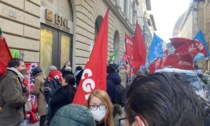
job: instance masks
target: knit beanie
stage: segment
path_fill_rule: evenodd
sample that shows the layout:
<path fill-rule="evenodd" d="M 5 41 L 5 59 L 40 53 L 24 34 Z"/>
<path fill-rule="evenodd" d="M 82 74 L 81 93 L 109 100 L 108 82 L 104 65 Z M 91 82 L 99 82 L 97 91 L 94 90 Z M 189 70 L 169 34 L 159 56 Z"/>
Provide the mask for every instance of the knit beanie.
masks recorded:
<path fill-rule="evenodd" d="M 40 67 L 36 67 L 32 70 L 32 74 L 31 72 L 32 76 L 37 76 L 35 75 L 39 73 L 43 71 L 42 70 Z"/>

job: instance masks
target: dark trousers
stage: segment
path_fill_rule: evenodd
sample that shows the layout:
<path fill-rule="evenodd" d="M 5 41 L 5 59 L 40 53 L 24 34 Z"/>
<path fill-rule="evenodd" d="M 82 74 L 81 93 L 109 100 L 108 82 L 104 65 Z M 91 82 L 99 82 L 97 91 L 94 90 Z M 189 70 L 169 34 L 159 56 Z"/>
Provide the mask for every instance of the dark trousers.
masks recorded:
<path fill-rule="evenodd" d="M 46 124 L 44 124 L 46 120 L 46 115 L 42 115 L 41 117 L 40 115 L 40 124 L 39 122 L 40 126 L 44 126 Z"/>

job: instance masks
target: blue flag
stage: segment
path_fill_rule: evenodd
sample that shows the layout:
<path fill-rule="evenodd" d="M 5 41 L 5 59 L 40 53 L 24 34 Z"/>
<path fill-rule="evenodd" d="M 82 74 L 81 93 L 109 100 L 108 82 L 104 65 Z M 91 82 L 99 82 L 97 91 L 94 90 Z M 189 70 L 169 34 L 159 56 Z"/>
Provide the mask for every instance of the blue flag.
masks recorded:
<path fill-rule="evenodd" d="M 203 31 L 199 31 L 195 37 L 194 40 L 200 41 L 202 44 L 203 42 L 203 44 L 207 51 L 207 57 L 210 56 L 209 50 L 203 35 L 202 32 Z M 205 55 L 202 53 L 197 53 L 193 61 L 194 61 L 194 62 L 205 58 Z"/>
<path fill-rule="evenodd" d="M 149 63 L 152 63 L 155 59 L 156 58 L 164 57 L 163 56 L 163 51 L 162 46 L 163 40 L 160 38 L 154 33 L 154 34 L 152 42 L 150 46 L 149 59 Z"/>

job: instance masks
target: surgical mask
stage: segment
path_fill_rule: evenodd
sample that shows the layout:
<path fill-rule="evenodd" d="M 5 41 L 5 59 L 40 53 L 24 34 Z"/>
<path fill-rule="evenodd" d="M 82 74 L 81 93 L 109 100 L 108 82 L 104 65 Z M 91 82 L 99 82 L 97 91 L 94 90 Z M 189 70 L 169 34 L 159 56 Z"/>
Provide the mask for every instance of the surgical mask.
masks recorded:
<path fill-rule="evenodd" d="M 103 118 L 104 120 L 104 118 L 106 114 L 106 110 L 100 110 L 98 107 L 97 110 L 90 110 L 91 114 L 92 112 L 93 118 L 97 121 L 101 121 Z"/>

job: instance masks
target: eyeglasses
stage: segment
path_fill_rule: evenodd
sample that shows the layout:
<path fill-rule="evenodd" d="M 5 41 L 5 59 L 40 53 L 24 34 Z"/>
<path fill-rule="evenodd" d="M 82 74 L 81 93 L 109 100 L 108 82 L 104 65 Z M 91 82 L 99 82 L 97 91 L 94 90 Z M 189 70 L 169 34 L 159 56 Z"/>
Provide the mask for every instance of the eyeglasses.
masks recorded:
<path fill-rule="evenodd" d="M 90 109 L 94 111 L 97 110 L 98 107 L 100 110 L 106 110 L 108 108 L 103 104 L 99 105 L 90 105 L 89 108 Z"/>

